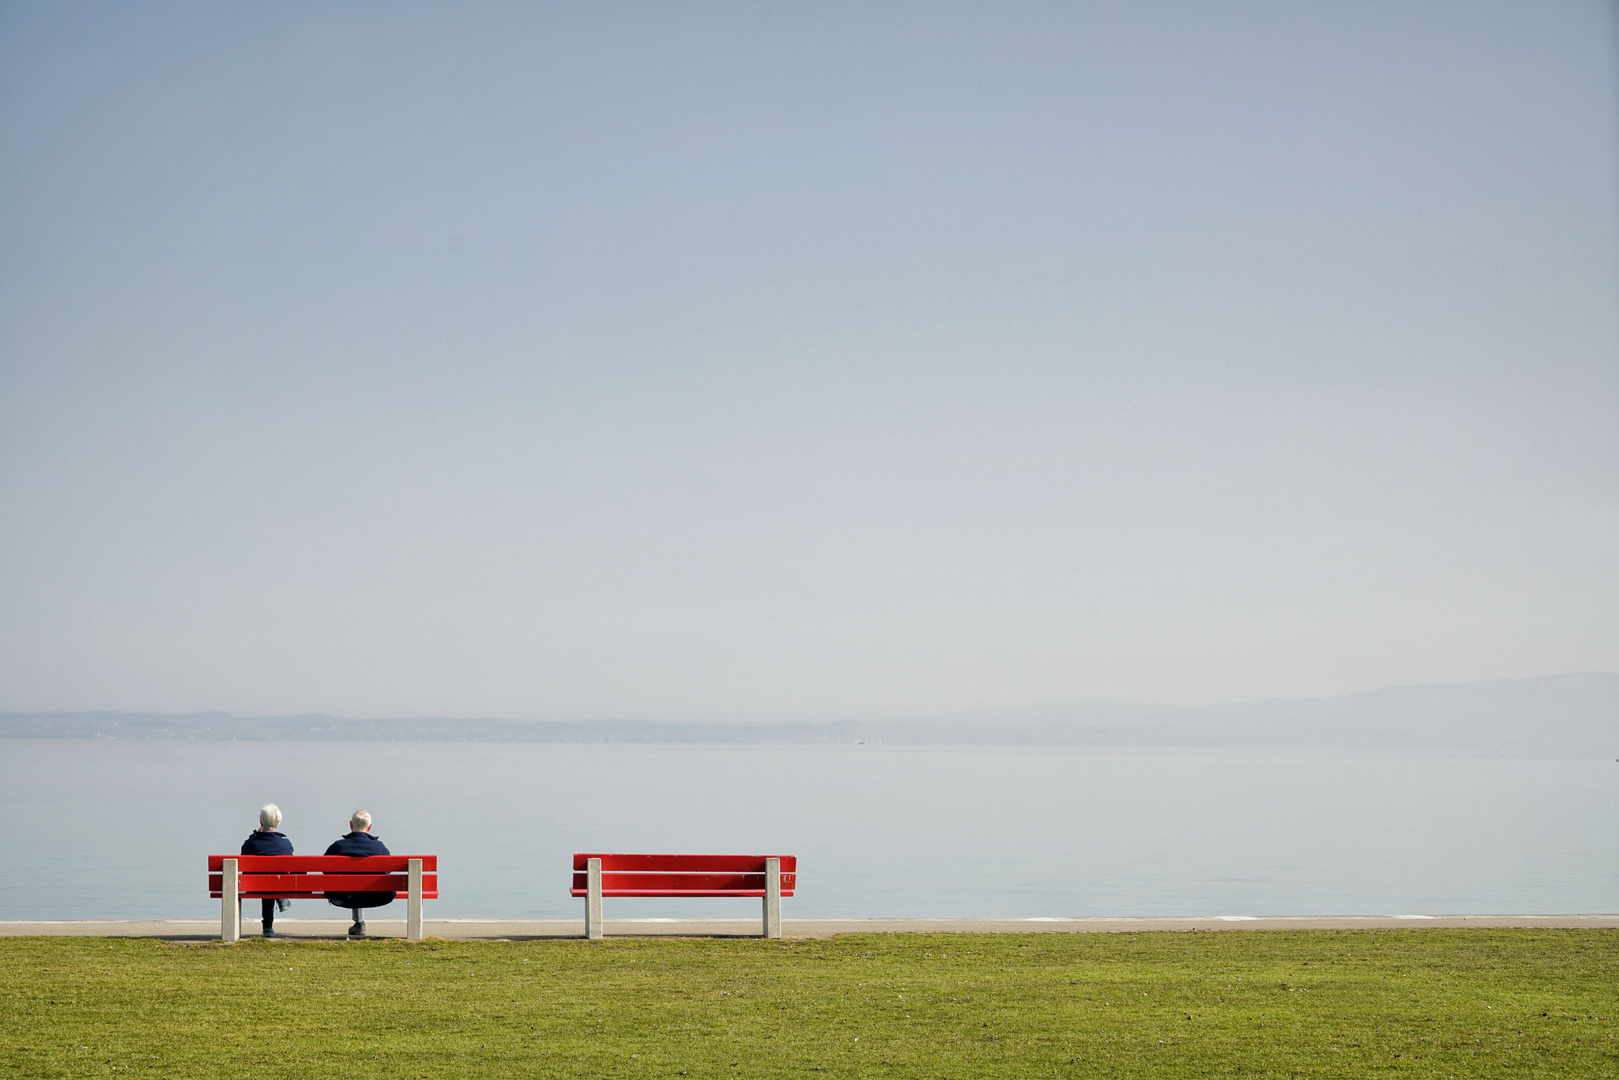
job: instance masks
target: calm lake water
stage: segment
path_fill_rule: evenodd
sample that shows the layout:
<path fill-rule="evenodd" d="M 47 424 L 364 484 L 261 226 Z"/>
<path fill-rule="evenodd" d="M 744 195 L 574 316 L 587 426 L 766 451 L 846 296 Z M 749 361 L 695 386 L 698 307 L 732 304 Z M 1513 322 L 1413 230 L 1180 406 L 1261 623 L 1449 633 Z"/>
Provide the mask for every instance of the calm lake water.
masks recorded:
<path fill-rule="evenodd" d="M 4 740 L 0 750 L 0 919 L 216 917 L 205 887 L 205 855 L 236 852 L 264 801 L 278 802 L 298 852 L 315 855 L 344 830 L 349 811 L 364 806 L 394 853 L 440 855 L 442 900 L 428 903 L 428 918 L 582 918 L 582 902 L 567 896 L 571 852 L 582 850 L 728 852 L 799 855 L 800 890 L 783 911 L 789 917 L 1581 913 L 1619 911 L 1619 764 L 1610 759 L 1509 758 L 1358 750 L 1126 747 L 753 746 L 434 743 L 279 743 Z M 755 917 L 754 902 L 608 900 L 607 917 Z M 335 908 L 298 903 L 290 916 L 336 917 Z"/>

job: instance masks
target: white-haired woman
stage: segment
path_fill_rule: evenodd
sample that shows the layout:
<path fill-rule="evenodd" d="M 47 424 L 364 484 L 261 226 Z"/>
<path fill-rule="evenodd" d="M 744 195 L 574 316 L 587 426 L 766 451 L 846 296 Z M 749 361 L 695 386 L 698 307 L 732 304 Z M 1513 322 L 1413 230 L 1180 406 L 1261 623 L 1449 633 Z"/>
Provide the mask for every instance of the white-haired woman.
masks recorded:
<path fill-rule="evenodd" d="M 289 839 L 278 830 L 283 818 L 282 811 L 274 804 L 267 804 L 259 811 L 259 828 L 251 833 L 241 848 L 241 855 L 294 855 L 293 846 Z M 260 900 L 263 924 L 263 937 L 275 937 L 273 926 L 274 915 L 278 907 L 282 912 L 290 908 L 290 900 L 276 900 L 267 898 Z"/>

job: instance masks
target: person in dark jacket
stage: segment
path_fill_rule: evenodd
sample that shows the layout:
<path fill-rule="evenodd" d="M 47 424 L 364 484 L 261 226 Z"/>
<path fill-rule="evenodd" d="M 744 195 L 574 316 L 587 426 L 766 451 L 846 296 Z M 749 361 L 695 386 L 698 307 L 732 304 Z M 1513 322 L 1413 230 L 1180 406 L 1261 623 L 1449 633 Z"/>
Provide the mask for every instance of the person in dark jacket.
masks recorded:
<path fill-rule="evenodd" d="M 240 855 L 294 855 L 293 846 L 288 838 L 277 830 L 283 819 L 282 813 L 275 804 L 266 804 L 259 812 L 260 827 L 245 840 L 241 847 Z M 273 921 L 276 910 L 286 911 L 290 906 L 290 900 L 261 899 L 262 933 L 265 937 L 275 936 Z"/>
<path fill-rule="evenodd" d="M 331 844 L 324 854 L 328 856 L 342 855 L 355 857 L 389 855 L 390 851 L 380 840 L 371 834 L 372 820 L 367 811 L 359 810 L 350 817 L 350 832 Z M 351 909 L 354 921 L 348 932 L 350 936 L 365 936 L 365 924 L 362 914 L 362 909 L 382 906 L 394 901 L 395 892 L 335 893 L 326 895 L 332 905 Z"/>

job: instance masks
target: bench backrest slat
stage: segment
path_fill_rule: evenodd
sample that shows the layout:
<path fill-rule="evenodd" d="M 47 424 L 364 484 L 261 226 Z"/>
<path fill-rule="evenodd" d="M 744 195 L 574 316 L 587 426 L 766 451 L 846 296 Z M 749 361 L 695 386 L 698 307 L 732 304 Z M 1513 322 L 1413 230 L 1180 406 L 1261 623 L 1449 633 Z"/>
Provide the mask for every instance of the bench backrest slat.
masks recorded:
<path fill-rule="evenodd" d="M 601 859 L 601 896 L 767 896 L 766 858 L 780 858 L 780 896 L 792 897 L 796 886 L 796 856 L 777 856 L 666 854 L 576 853 L 570 895 L 589 896 L 588 861 Z"/>
<path fill-rule="evenodd" d="M 408 876 L 401 874 L 260 874 L 239 874 L 238 881 L 239 890 L 260 892 L 277 890 L 303 893 L 354 892 L 404 890 L 408 888 Z M 437 892 L 437 875 L 423 874 L 423 892 Z M 211 874 L 208 879 L 211 893 L 218 893 L 223 888 L 223 874 Z"/>
<path fill-rule="evenodd" d="M 764 873 L 766 856 L 738 855 L 664 854 L 616 854 L 578 853 L 574 856 L 573 870 L 581 872 L 587 870 L 587 859 L 601 858 L 603 872 L 659 873 Z M 796 871 L 796 856 L 780 856 L 780 870 L 785 874 Z"/>
<path fill-rule="evenodd" d="M 756 892 L 762 896 L 766 888 L 765 875 L 637 874 L 603 873 L 602 878 L 603 895 L 623 894 L 650 895 L 698 892 L 722 895 L 733 893 L 746 894 Z M 587 874 L 575 873 L 572 889 L 582 895 L 587 888 Z M 784 895 L 791 891 L 784 874 L 782 888 Z"/>
<path fill-rule="evenodd" d="M 382 856 L 357 856 L 245 855 L 241 856 L 213 855 L 208 857 L 208 870 L 212 873 L 222 873 L 224 859 L 233 858 L 237 860 L 239 872 L 305 873 L 314 872 L 362 872 L 405 873 L 408 869 L 408 860 L 415 858 L 421 858 L 423 873 L 437 872 L 437 856 L 392 855 Z"/>

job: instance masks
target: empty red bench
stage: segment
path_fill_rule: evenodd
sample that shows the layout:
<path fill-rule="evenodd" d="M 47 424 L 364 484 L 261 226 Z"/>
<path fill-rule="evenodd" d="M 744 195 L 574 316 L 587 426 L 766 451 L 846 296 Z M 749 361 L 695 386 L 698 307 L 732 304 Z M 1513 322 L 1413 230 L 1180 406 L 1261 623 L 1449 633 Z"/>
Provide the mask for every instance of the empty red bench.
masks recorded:
<path fill-rule="evenodd" d="M 796 885 L 796 856 L 781 856 L 576 853 L 573 858 L 572 896 L 586 898 L 586 938 L 602 938 L 602 897 L 762 897 L 764 938 L 781 938 L 780 899 L 792 896 Z"/>
<path fill-rule="evenodd" d="M 411 940 L 422 940 L 422 900 L 438 898 L 437 856 L 208 856 L 210 896 L 221 898 L 221 937 L 230 942 L 240 938 L 240 901 L 244 899 L 324 899 L 328 893 L 390 892 L 407 901 L 406 937 Z"/>

